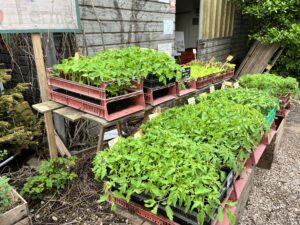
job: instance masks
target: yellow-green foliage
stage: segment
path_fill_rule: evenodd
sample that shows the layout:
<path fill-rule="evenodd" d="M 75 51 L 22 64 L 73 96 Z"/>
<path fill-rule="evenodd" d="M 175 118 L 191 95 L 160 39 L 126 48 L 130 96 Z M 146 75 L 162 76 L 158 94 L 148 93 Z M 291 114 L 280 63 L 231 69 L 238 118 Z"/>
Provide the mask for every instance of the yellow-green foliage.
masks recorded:
<path fill-rule="evenodd" d="M 22 93 L 26 88 L 26 84 L 18 84 L 15 88 L 7 90 L 0 92 L 0 150 L 2 153 L 6 149 L 9 153 L 14 153 L 20 150 L 29 148 L 30 145 L 36 144 L 35 138 L 41 134 L 40 127 L 40 123 L 38 122 L 29 105 L 24 99 Z M 10 80 L 10 75 L 8 74 L 8 70 L 4 70 L 0 69 L 0 82 L 4 83 Z"/>

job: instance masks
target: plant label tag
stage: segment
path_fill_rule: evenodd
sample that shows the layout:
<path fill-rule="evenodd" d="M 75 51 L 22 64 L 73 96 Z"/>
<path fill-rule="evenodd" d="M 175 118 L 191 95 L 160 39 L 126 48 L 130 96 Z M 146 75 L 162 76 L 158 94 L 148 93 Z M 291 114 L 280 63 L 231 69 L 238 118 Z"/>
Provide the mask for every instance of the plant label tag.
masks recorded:
<path fill-rule="evenodd" d="M 154 114 L 150 114 L 149 117 L 150 120 L 158 116 L 160 114 L 158 113 L 152 113 Z"/>
<path fill-rule="evenodd" d="M 74 58 L 76 59 L 74 60 L 79 60 L 80 58 L 80 52 L 76 52 Z"/>
<path fill-rule="evenodd" d="M 207 97 L 208 95 L 208 93 L 206 92 L 202 93 L 201 92 L 200 96 Z"/>
<path fill-rule="evenodd" d="M 196 55 L 197 54 L 197 50 L 195 49 L 193 49 L 193 54 Z"/>
<path fill-rule="evenodd" d="M 210 93 L 216 92 L 215 91 L 215 87 L 216 86 L 212 85 L 210 87 Z"/>
<path fill-rule="evenodd" d="M 209 63 L 211 63 L 215 62 L 216 58 L 215 60 L 215 57 L 212 57 L 209 61 Z"/>
<path fill-rule="evenodd" d="M 143 132 L 140 128 L 134 135 L 134 138 L 139 138 L 143 136 Z"/>
<path fill-rule="evenodd" d="M 108 144 L 109 148 L 113 147 L 117 142 L 119 138 L 120 137 L 117 137 L 113 139 L 108 142 Z"/>
<path fill-rule="evenodd" d="M 221 88 L 221 89 L 225 89 L 226 87 L 225 82 L 223 82 Z"/>
<path fill-rule="evenodd" d="M 239 82 L 235 82 L 233 85 L 234 88 L 239 88 L 240 87 Z"/>
<path fill-rule="evenodd" d="M 272 69 L 272 65 L 268 64 L 266 68 L 267 71 L 270 71 Z"/>
<path fill-rule="evenodd" d="M 226 60 L 228 62 L 232 61 L 234 57 L 231 55 L 229 55 Z"/>
<path fill-rule="evenodd" d="M 192 97 L 188 99 L 188 104 L 191 105 L 195 105 L 196 103 L 195 97 Z"/>

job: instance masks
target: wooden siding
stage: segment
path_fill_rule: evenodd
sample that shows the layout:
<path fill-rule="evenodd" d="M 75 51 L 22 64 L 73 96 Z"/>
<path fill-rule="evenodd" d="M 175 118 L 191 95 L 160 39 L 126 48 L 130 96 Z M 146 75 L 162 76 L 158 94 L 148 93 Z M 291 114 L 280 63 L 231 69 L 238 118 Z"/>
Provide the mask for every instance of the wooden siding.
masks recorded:
<path fill-rule="evenodd" d="M 175 12 L 170 11 L 170 4 L 159 2 L 159 0 L 113 0 L 109 1 L 105 0 L 80 0 L 81 22 L 82 32 L 76 35 L 77 44 L 81 53 L 88 55 L 92 55 L 106 48 L 116 48 L 134 45 L 157 49 L 158 44 L 167 43 L 172 43 L 174 46 L 175 37 L 175 33 L 166 35 L 163 31 L 164 27 L 163 20 L 171 20 L 175 22 Z"/>
<path fill-rule="evenodd" d="M 229 37 L 233 35 L 233 30 L 235 10 L 235 6 L 232 0 L 201 0 L 201 9 L 200 39 L 204 40 L 207 39 L 220 38 Z"/>

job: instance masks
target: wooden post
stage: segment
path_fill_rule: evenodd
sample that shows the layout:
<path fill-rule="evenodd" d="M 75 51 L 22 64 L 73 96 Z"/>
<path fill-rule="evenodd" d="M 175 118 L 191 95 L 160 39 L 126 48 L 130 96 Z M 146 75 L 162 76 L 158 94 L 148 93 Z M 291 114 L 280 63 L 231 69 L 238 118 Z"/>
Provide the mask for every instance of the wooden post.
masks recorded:
<path fill-rule="evenodd" d="M 41 39 L 41 35 L 38 33 L 33 33 L 32 36 L 32 40 L 35 58 L 36 68 L 37 70 L 38 80 L 41 96 L 43 102 L 48 100 L 48 93 L 46 71 L 43 57 L 43 53 Z M 57 148 L 55 138 L 55 132 L 53 123 L 53 119 L 52 112 L 48 112 L 44 114 L 46 131 L 47 131 L 47 135 L 49 148 L 51 158 L 57 158 L 58 154 L 57 152 Z"/>

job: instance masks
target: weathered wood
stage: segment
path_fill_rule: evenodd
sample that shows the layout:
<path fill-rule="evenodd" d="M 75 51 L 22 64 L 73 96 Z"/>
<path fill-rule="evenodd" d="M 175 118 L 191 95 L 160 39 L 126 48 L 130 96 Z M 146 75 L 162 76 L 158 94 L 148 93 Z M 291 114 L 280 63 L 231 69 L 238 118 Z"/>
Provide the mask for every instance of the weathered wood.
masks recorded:
<path fill-rule="evenodd" d="M 81 19 L 84 20 L 95 20 L 97 15 L 100 20 L 105 21 L 132 21 L 132 20 L 140 22 L 147 21 L 145 22 L 150 21 L 154 22 L 155 21 L 159 22 L 165 20 L 163 19 L 174 20 L 175 22 L 175 14 L 173 13 L 162 13 L 154 12 L 136 11 L 121 9 L 119 10 L 111 8 L 97 8 L 89 7 L 85 6 L 87 7 L 81 7 Z"/>
<path fill-rule="evenodd" d="M 109 125 L 111 123 L 99 117 L 91 115 L 92 114 L 85 114 L 81 116 L 83 117 L 82 118 L 84 119 L 93 121 L 99 124 L 100 125 L 105 127 Z"/>
<path fill-rule="evenodd" d="M 156 12 L 167 13 L 171 13 L 170 9 L 170 5 L 165 3 L 159 2 L 140 0 L 137 2 L 125 0 L 110 1 L 96 0 L 80 0 L 80 6 L 82 7 L 89 6 L 93 6 L 97 8 L 109 8 L 113 9 L 118 10 L 126 9 L 129 10 L 133 9 L 148 12 Z"/>
<path fill-rule="evenodd" d="M 36 33 L 35 33 L 33 34 L 32 35 L 32 40 L 35 58 L 36 67 L 37 71 L 38 77 L 39 86 L 42 99 L 43 102 L 48 101 L 47 78 L 45 66 L 43 56 L 41 38 L 40 34 Z M 53 117 L 51 112 L 47 112 L 44 114 L 45 120 L 45 125 L 47 133 L 48 143 L 49 147 L 50 155 L 51 158 L 55 158 L 58 156 L 56 144 L 55 139 L 55 134 L 54 130 Z"/>
<path fill-rule="evenodd" d="M 13 188 L 12 193 L 12 195 L 14 199 L 14 201 L 20 201 L 21 203 L 17 206 L 1 215 L 0 216 L 0 225 L 14 225 L 18 222 L 29 216 L 29 213 L 27 203 Z"/>
<path fill-rule="evenodd" d="M 279 148 L 281 144 L 282 140 L 282 139 L 284 132 L 286 124 L 286 119 L 283 119 L 279 127 L 278 126 L 275 142 L 275 153 Z"/>
<path fill-rule="evenodd" d="M 15 225 L 32 225 L 31 219 L 28 217 L 14 224 Z"/>
<path fill-rule="evenodd" d="M 59 108 L 61 109 L 54 110 L 54 113 L 58 114 L 71 121 L 74 122 L 82 118 L 82 117 L 85 113 L 82 112 L 77 110 L 70 107 L 62 107 L 64 108 Z"/>
<path fill-rule="evenodd" d="M 71 154 L 70 153 L 62 141 L 59 137 L 57 133 L 55 133 L 55 138 L 58 150 L 61 155 L 62 156 L 71 157 Z"/>
<path fill-rule="evenodd" d="M 47 102 L 43 102 L 38 104 L 32 105 L 33 108 L 39 112 L 43 114 L 47 112 L 49 112 L 63 107 L 65 106 L 59 103 L 57 103 L 53 101 L 45 101 Z"/>
<path fill-rule="evenodd" d="M 104 139 L 105 127 L 101 126 L 99 128 L 99 134 L 97 147 L 97 151 L 103 150 L 104 146 Z"/>
<path fill-rule="evenodd" d="M 271 45 L 265 45 L 261 43 L 257 42 L 256 42 L 252 48 L 250 50 L 248 54 L 245 58 L 243 62 L 237 72 L 238 75 L 247 74 L 262 73 L 265 71 L 266 67 L 273 56 L 278 50 L 280 46 L 275 44 Z"/>
<path fill-rule="evenodd" d="M 103 34 L 104 38 L 104 44 L 107 45 L 112 45 L 125 43 L 144 42 L 153 41 L 166 40 L 173 40 L 175 37 L 175 35 L 166 35 L 161 32 L 144 32 L 140 33 L 109 33 Z M 98 37 L 100 37 L 99 34 L 88 34 L 82 35 L 80 34 L 76 36 L 76 38 L 78 46 L 85 46 L 86 44 L 89 46 L 98 46 L 103 45 L 102 40 Z"/>
<path fill-rule="evenodd" d="M 228 14 L 227 10 L 228 4 L 227 0 L 223 0 L 223 6 L 222 10 L 223 8 L 222 14 L 223 18 L 222 23 L 222 28 L 221 37 L 225 37 L 226 36 L 226 32 L 227 18 L 227 12 Z"/>
<path fill-rule="evenodd" d="M 145 22 L 137 22 L 139 23 L 133 25 L 134 21 L 103 21 L 102 24 L 102 28 L 100 27 L 99 22 L 91 20 L 82 20 L 81 22 L 82 28 L 86 34 L 93 33 L 100 33 L 103 29 L 103 33 L 117 33 L 144 32 L 163 32 L 163 21 L 157 22 L 153 22 L 149 21 Z"/>

